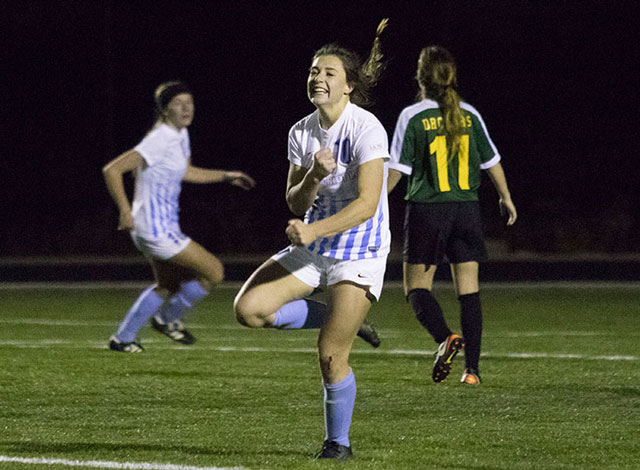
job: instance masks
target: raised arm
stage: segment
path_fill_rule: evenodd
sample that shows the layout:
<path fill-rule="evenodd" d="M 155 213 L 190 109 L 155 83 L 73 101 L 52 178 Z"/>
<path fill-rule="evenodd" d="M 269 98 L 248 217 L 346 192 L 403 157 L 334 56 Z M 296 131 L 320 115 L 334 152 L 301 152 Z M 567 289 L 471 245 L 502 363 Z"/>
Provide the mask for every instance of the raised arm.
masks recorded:
<path fill-rule="evenodd" d="M 329 237 L 360 224 L 374 216 L 379 202 L 383 184 L 384 172 L 384 159 L 375 159 L 359 166 L 358 187 L 359 195 L 354 201 L 337 213 L 332 216 L 310 224 L 305 224 L 299 219 L 290 220 L 286 232 L 291 242 L 300 246 L 309 245 L 318 238 Z"/>
<path fill-rule="evenodd" d="M 517 218 L 517 212 L 515 206 L 512 201 L 508 187 L 505 174 L 501 164 L 498 162 L 497 164 L 487 169 L 488 174 L 499 196 L 499 206 L 501 215 L 508 215 L 507 225 L 513 225 Z"/>
<path fill-rule="evenodd" d="M 207 169 L 193 166 L 189 164 L 182 181 L 193 183 L 197 183 L 201 184 L 226 182 L 246 190 L 253 188 L 256 183 L 250 176 L 240 171 L 229 171 L 214 169 Z"/>
<path fill-rule="evenodd" d="M 336 165 L 333 151 L 328 148 L 323 148 L 314 154 L 314 160 L 310 169 L 296 165 L 290 164 L 287 183 L 286 200 L 290 210 L 297 216 L 302 216 L 313 203 L 317 194 L 320 182 L 335 169 Z"/>
<path fill-rule="evenodd" d="M 144 163 L 143 157 L 136 151 L 132 149 L 122 154 L 104 166 L 102 170 L 106 185 L 111 196 L 119 210 L 119 219 L 118 230 L 127 230 L 133 228 L 133 218 L 131 215 L 131 206 L 124 188 L 123 178 L 123 174 L 132 171 L 140 166 Z"/>

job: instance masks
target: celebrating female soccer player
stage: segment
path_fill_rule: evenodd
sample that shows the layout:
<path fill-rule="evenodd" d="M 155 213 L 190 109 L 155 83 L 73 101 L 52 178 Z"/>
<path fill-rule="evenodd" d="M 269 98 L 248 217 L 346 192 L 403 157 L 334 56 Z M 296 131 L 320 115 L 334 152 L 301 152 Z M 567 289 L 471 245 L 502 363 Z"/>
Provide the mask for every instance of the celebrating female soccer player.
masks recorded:
<path fill-rule="evenodd" d="M 307 94 L 316 111 L 296 123 L 289 132 L 288 145 L 289 168 L 286 197 L 289 208 L 296 215 L 305 215 L 304 220 L 291 219 L 285 232 L 292 244 L 272 257 L 254 272 L 238 293 L 234 305 L 239 322 L 250 327 L 321 327 L 318 342 L 320 368 L 323 377 L 326 434 L 323 446 L 317 457 L 345 460 L 351 456 L 349 432 L 356 393 L 356 382 L 348 361 L 352 343 L 373 302 L 380 296 L 390 240 L 388 225 L 385 162 L 389 158 L 387 134 L 378 119 L 360 106 L 368 104 L 371 89 L 378 79 L 382 68 L 379 35 L 387 25 L 384 19 L 379 26 L 370 56 L 363 66 L 355 53 L 334 44 L 323 46 L 314 54 L 307 82 Z M 328 306 L 304 299 L 318 286 L 327 286 Z"/>
<path fill-rule="evenodd" d="M 392 190 L 403 174 L 408 175 L 407 203 L 404 230 L 403 272 L 405 293 L 418 319 L 438 343 L 432 376 L 435 382 L 442 382 L 450 372 L 452 360 L 464 345 L 465 351 L 465 369 L 461 380 L 464 384 L 480 384 L 478 368 L 481 344 L 482 316 L 479 294 L 478 263 L 486 258 L 477 191 L 480 184 L 480 169 L 486 170 L 498 193 L 501 213 L 508 213 L 508 226 L 516 222 L 517 214 L 509 192 L 498 152 L 489 136 L 484 122 L 476 109 L 461 100 L 456 90 L 457 82 L 455 62 L 450 53 L 442 47 L 434 46 L 422 50 L 419 58 L 416 78 L 419 84 L 421 101 L 404 109 L 399 116 L 392 142 L 388 191 Z M 464 339 L 450 330 L 445 322 L 441 308 L 431 293 L 433 279 L 437 267 L 447 255 L 461 308 L 461 326 Z"/>
<path fill-rule="evenodd" d="M 212 287 L 223 279 L 223 266 L 217 258 L 181 232 L 178 220 L 178 202 L 182 181 L 197 183 L 211 183 L 226 182 L 244 189 L 251 189 L 255 184 L 251 177 L 241 172 L 205 169 L 192 166 L 190 162 L 191 151 L 187 127 L 191 124 L 194 114 L 193 95 L 183 82 L 169 82 L 160 85 L 155 92 L 157 120 L 153 128 L 135 148 L 124 153 L 106 165 L 103 170 L 107 187 L 119 210 L 119 230 L 129 230 L 135 245 L 150 261 L 157 283 L 144 290 L 125 316 L 109 343 L 110 350 L 126 352 L 142 352 L 143 348 L 135 339 L 139 330 L 152 316 L 152 327 L 182 344 L 192 344 L 196 339 L 184 328 L 182 313 L 204 297 Z M 135 196 L 131 207 L 123 186 L 123 173 L 136 170 Z"/>

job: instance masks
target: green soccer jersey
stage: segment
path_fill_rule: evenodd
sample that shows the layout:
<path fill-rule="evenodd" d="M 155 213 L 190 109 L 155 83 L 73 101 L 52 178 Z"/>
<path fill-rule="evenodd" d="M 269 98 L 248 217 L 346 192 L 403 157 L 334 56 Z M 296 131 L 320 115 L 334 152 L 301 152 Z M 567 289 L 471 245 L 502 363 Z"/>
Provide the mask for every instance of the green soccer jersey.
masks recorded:
<path fill-rule="evenodd" d="M 481 180 L 480 170 L 489 168 L 500 162 L 500 156 L 489 135 L 483 120 L 477 110 L 467 103 L 460 104 L 464 119 L 464 128 L 458 151 L 452 158 L 448 158 L 447 139 L 442 128 L 443 115 L 436 101 L 424 100 L 404 109 L 399 116 L 392 141 L 390 167 L 408 176 L 406 200 L 423 203 L 457 202 L 478 201 L 477 191 Z"/>

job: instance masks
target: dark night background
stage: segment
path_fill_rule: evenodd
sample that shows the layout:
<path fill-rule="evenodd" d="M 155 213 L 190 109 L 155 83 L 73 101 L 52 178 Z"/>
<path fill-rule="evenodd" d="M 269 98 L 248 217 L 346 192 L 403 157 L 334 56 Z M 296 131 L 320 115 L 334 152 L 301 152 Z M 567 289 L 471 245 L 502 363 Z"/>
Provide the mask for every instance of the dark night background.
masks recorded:
<path fill-rule="evenodd" d="M 162 81 L 179 78 L 192 85 L 196 101 L 196 118 L 190 130 L 194 165 L 246 171 L 257 179 L 258 187 L 249 193 L 226 185 L 183 186 L 181 221 L 184 231 L 216 254 L 270 253 L 286 245 L 284 231 L 289 215 L 284 199 L 287 168 L 287 131 L 292 124 L 314 110 L 306 98 L 305 81 L 313 51 L 327 42 L 337 42 L 367 55 L 380 18 L 391 17 L 382 42 L 389 64 L 377 91 L 373 109 L 391 136 L 400 109 L 413 102 L 417 90 L 413 79 L 418 54 L 423 45 L 440 44 L 451 50 L 458 62 L 460 94 L 480 111 L 499 150 L 520 220 L 508 230 L 497 213 L 497 195 L 486 177 L 481 193 L 487 236 L 508 253 L 638 252 L 640 248 L 640 174 L 637 161 L 638 20 L 630 2 L 432 2 L 288 2 L 184 2 L 9 1 L 0 20 L 4 38 L 2 69 L 4 114 L 0 196 L 0 257 L 59 255 L 122 256 L 137 255 L 128 235 L 116 232 L 117 213 L 102 180 L 101 167 L 120 153 L 136 145 L 152 124 L 153 90 Z M 391 195 L 392 227 L 396 243 L 400 240 L 403 205 L 400 189 Z"/>

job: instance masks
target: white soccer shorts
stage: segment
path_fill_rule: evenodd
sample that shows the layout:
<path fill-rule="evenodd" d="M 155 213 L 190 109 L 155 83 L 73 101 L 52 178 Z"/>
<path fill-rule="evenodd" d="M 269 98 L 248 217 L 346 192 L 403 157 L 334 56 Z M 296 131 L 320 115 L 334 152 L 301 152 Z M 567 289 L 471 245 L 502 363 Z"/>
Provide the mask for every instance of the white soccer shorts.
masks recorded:
<path fill-rule="evenodd" d="M 174 231 L 166 233 L 156 238 L 145 236 L 135 231 L 131 231 L 131 236 L 136 247 L 140 251 L 147 257 L 163 260 L 168 260 L 182 251 L 190 244 L 191 238 L 178 231 Z"/>
<path fill-rule="evenodd" d="M 357 260 L 344 260 L 326 257 L 312 253 L 307 248 L 291 245 L 270 257 L 304 283 L 314 288 L 332 285 L 342 281 L 350 281 L 356 284 L 368 287 L 369 292 L 378 300 L 382 289 L 386 267 L 387 256 Z"/>

